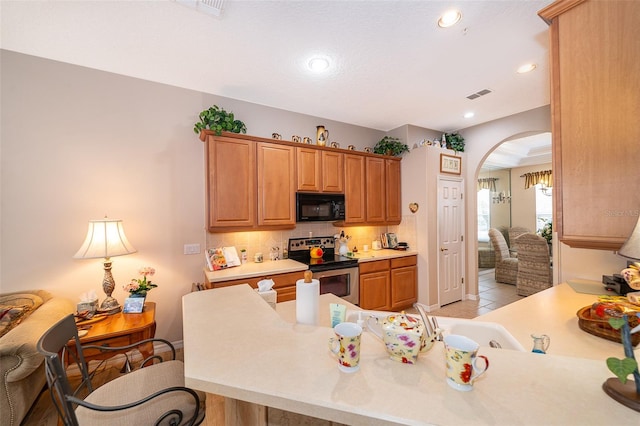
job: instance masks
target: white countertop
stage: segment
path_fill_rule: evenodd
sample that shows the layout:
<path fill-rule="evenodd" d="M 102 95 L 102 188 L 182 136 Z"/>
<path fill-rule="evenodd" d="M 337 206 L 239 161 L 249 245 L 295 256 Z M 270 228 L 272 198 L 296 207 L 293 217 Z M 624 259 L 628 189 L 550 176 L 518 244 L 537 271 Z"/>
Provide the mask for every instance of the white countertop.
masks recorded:
<path fill-rule="evenodd" d="M 276 313 L 247 284 L 192 293 L 183 297 L 185 380 L 187 386 L 214 394 L 353 425 L 399 424 L 419 425 L 430 424 L 453 425 L 468 424 L 523 425 L 613 424 L 618 425 L 637 424 L 638 413 L 617 403 L 602 391 L 601 384 L 611 376 L 603 359 L 589 359 L 487 348 L 481 351 L 491 362 L 488 372 L 478 380 L 472 392 L 457 392 L 445 383 L 443 346 L 439 341 L 429 352 L 422 354 L 415 365 L 402 364 L 388 359 L 383 343 L 370 333 L 364 332 L 361 349 L 361 369 L 353 374 L 341 373 L 328 348 L 328 338 L 334 334 L 328 324 L 328 303 L 345 302 L 329 294 L 321 296 L 321 326 L 294 325 L 295 301 L 278 304 Z M 550 344 L 561 346 L 556 335 Z"/>
<path fill-rule="evenodd" d="M 418 254 L 417 251 L 410 250 L 404 251 L 388 249 L 374 250 L 370 249 L 366 252 L 361 250 L 356 253 L 352 257 L 358 259 L 359 263 L 364 262 L 396 258 L 409 256 Z"/>
<path fill-rule="evenodd" d="M 577 293 L 568 284 L 564 283 L 541 292 L 534 294 L 516 302 L 475 318 L 475 320 L 501 323 L 526 349 L 531 349 L 533 344 L 531 333 L 547 334 L 551 341 L 547 354 L 551 354 L 601 360 L 614 356 L 618 358 L 623 358 L 623 344 L 610 341 L 590 334 L 580 329 L 578 325 L 578 318 L 576 314 L 580 308 L 591 305 L 597 301 L 598 295 Z M 636 348 L 635 353 L 636 359 L 640 359 L 640 348 Z"/>
<path fill-rule="evenodd" d="M 260 263 L 251 262 L 235 267 L 226 268 L 221 270 L 215 271 L 204 270 L 205 275 L 210 283 L 240 279 L 257 277 L 265 275 L 278 274 L 303 271 L 308 269 L 308 265 L 289 259 L 284 259 L 275 261 L 267 261 Z"/>
<path fill-rule="evenodd" d="M 204 272 L 207 279 L 210 283 L 241 279 L 258 277 L 266 275 L 287 273 L 308 270 L 308 265 L 289 259 L 274 261 L 266 261 L 261 263 L 249 262 L 240 266 L 227 268 L 216 271 L 210 271 L 205 268 Z M 418 254 L 414 251 L 401 251 L 386 249 L 380 250 L 370 250 L 366 252 L 359 252 L 352 257 L 358 259 L 359 263 L 363 262 L 403 257 Z"/>

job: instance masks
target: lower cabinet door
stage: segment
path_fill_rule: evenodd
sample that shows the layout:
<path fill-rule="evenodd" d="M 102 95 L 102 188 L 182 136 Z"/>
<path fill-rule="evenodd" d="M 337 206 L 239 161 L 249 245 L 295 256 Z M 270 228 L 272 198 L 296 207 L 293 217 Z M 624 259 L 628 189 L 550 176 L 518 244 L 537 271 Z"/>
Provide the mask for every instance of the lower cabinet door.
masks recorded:
<path fill-rule="evenodd" d="M 417 301 L 417 266 L 410 266 L 393 269 L 391 271 L 391 309 L 394 310 L 411 306 Z"/>
<path fill-rule="evenodd" d="M 377 272 L 360 275 L 360 307 L 367 310 L 390 310 L 390 302 L 389 298 L 390 292 L 390 280 L 389 271 Z"/>

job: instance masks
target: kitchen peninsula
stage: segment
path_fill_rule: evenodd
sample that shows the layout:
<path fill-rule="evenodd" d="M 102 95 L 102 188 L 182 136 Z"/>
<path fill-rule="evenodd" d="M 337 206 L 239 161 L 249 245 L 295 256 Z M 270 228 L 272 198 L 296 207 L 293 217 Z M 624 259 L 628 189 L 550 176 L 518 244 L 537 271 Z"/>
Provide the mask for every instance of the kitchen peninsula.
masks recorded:
<path fill-rule="evenodd" d="M 637 423 L 637 413 L 614 401 L 601 390 L 602 383 L 611 376 L 603 360 L 574 356 L 546 355 L 489 348 L 480 351 L 490 359 L 490 370 L 479 379 L 471 392 L 457 392 L 445 383 L 445 367 L 442 344 L 438 342 L 430 351 L 421 355 L 416 365 L 406 365 L 390 360 L 381 341 L 370 333 L 363 334 L 360 372 L 349 374 L 340 372 L 326 344 L 333 333 L 327 322 L 328 313 L 321 317 L 322 326 L 305 326 L 291 323 L 291 310 L 295 311 L 295 302 L 282 303 L 275 312 L 246 284 L 207 291 L 189 294 L 183 297 L 185 377 L 187 386 L 224 397 L 347 424 L 360 425 L 405 424 L 412 425 L 511 424 L 609 424 L 624 425 Z M 322 295 L 320 313 L 327 310 L 328 303 L 343 302 L 332 295 Z M 614 346 L 612 356 L 621 356 L 621 346 Z M 537 313 L 531 312 L 530 318 L 534 326 Z M 575 322 L 575 333 L 582 333 Z"/>

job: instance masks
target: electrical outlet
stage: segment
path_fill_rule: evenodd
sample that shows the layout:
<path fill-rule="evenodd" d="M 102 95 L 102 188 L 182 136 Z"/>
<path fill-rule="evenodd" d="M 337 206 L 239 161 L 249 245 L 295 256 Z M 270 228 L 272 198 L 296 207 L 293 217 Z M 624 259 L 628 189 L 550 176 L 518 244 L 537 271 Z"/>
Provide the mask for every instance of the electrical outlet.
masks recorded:
<path fill-rule="evenodd" d="M 201 252 L 200 244 L 194 243 L 196 244 L 185 244 L 184 247 L 184 254 L 187 255 L 200 254 Z"/>

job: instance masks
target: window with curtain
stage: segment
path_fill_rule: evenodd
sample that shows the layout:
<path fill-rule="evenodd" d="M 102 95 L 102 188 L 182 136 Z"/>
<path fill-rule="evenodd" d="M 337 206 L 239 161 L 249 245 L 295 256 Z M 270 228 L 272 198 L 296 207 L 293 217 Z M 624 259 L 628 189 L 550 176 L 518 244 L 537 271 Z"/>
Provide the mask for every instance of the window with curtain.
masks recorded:
<path fill-rule="evenodd" d="M 491 192 L 496 192 L 496 186 L 495 182 L 499 179 L 497 178 L 479 178 L 477 182 L 478 183 L 477 187 L 477 191 L 481 191 L 483 189 L 487 189 Z"/>
<path fill-rule="evenodd" d="M 553 186 L 553 181 L 552 170 L 547 170 L 543 171 L 540 171 L 522 174 L 521 177 L 525 178 L 525 184 L 524 188 L 527 189 L 533 187 L 537 185 L 542 185 L 543 187 L 552 188 Z"/>
<path fill-rule="evenodd" d="M 542 184 L 538 184 L 535 186 L 536 196 L 536 230 L 542 229 L 546 222 L 552 221 L 553 208 L 552 197 L 551 192 L 547 191 L 545 186 L 544 188 Z"/>
<path fill-rule="evenodd" d="M 478 230 L 478 242 L 489 242 L 488 229 L 489 231 L 490 225 L 491 193 L 489 189 L 481 189 L 477 195 L 477 208 Z"/>

